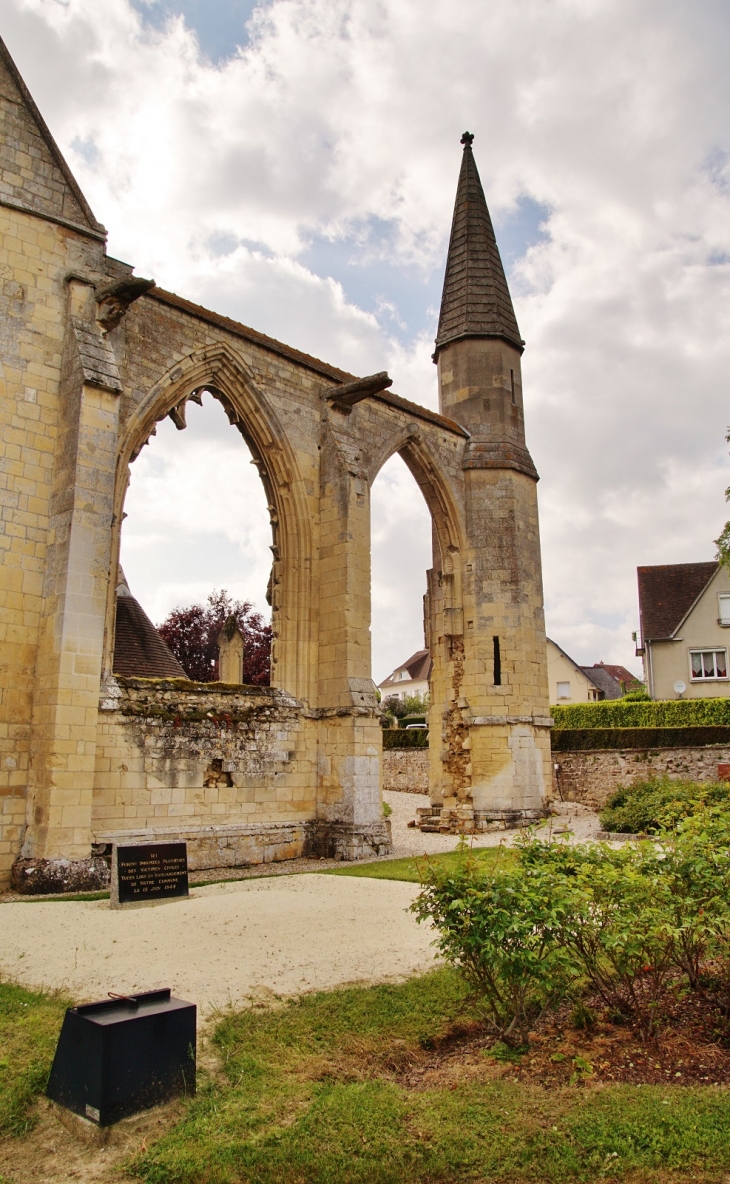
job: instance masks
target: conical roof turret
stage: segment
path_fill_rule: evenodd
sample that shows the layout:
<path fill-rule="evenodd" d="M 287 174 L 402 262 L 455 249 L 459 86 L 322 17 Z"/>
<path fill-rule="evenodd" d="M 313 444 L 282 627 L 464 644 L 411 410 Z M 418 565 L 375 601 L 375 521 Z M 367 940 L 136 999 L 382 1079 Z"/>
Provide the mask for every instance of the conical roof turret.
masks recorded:
<path fill-rule="evenodd" d="M 473 134 L 465 132 L 461 140 L 464 147 L 451 231 L 434 359 L 443 346 L 467 337 L 495 337 L 504 339 L 521 351 L 523 346 L 493 228 L 472 149 Z"/>

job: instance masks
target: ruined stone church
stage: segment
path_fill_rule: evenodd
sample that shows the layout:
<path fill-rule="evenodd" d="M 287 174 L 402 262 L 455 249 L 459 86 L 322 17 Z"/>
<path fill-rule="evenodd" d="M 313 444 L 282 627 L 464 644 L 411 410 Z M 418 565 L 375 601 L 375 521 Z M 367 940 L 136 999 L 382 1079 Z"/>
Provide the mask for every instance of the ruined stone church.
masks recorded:
<path fill-rule="evenodd" d="M 443 828 L 471 832 L 499 819 L 534 817 L 544 809 L 551 784 L 548 693 L 535 470 L 524 440 L 521 339 L 471 146 L 465 133 L 436 344 L 440 414 L 408 402 L 391 391 L 387 374 L 358 377 L 163 289 L 106 253 L 104 227 L 97 221 L 8 53 L 0 41 L 0 882 L 30 893 L 100 884 L 114 844 L 184 839 L 193 868 L 233 866 L 311 854 L 355 858 L 389 851 L 390 836 L 381 801 L 382 736 L 370 656 L 370 486 L 385 462 L 397 451 L 415 476 L 433 518 L 433 556 L 426 601 L 427 645 L 430 651 L 430 794 Z M 184 429 L 186 404 L 206 391 L 218 399 L 250 450 L 266 490 L 272 530 L 272 685 L 198 684 L 162 668 L 115 653 L 116 617 L 131 619 L 118 576 L 120 532 L 131 465 L 163 416 Z"/>

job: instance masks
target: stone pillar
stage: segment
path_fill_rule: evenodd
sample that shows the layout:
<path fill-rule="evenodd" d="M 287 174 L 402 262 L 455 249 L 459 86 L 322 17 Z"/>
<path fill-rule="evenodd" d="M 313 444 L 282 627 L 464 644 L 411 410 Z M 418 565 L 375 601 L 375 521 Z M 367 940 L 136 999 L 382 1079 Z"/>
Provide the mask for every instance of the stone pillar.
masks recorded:
<path fill-rule="evenodd" d="M 218 638 L 218 678 L 220 682 L 235 684 L 243 684 L 243 664 L 245 648 L 245 641 L 234 616 L 230 616 L 224 625 Z"/>
<path fill-rule="evenodd" d="M 22 858 L 87 860 L 91 855 L 91 816 L 99 695 L 110 562 L 120 382 L 113 351 L 94 318 L 93 290 L 78 281 L 71 281 L 61 382 L 59 438 L 54 478 L 44 592 L 46 615 L 42 624 L 35 675 L 31 780 L 29 788 L 27 826 Z"/>
<path fill-rule="evenodd" d="M 319 572 L 319 661 L 318 712 L 320 719 L 318 814 L 323 853 L 339 853 L 349 859 L 390 849 L 390 828 L 382 813 L 382 739 L 375 687 L 371 675 L 370 614 L 370 516 L 368 479 L 353 457 L 348 457 L 348 443 L 344 438 L 345 413 L 333 409 L 326 423 L 322 449 Z"/>

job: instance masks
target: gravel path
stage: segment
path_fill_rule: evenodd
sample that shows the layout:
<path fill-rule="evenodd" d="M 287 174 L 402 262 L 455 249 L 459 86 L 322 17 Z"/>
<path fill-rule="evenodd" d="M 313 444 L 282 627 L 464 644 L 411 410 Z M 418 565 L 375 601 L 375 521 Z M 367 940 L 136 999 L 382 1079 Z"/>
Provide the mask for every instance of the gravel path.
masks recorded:
<path fill-rule="evenodd" d="M 422 971 L 432 964 L 431 933 L 406 911 L 418 890 L 417 885 L 393 881 L 310 874 L 328 864 L 303 860 L 258 870 L 258 877 L 191 888 L 190 898 L 140 909 L 113 911 L 106 900 L 88 902 L 8 900 L 0 908 L 0 974 L 29 986 L 64 988 L 78 1001 L 104 997 L 109 990 L 124 993 L 168 985 L 180 996 L 197 1002 L 203 1014 L 250 998 L 294 994 L 356 981 L 388 981 Z M 385 793 L 390 808 L 396 858 L 453 850 L 457 837 L 421 833 L 406 824 L 428 800 L 425 795 Z M 592 838 L 599 828 L 596 816 L 584 807 L 561 803 L 552 830 L 572 829 L 576 839 Z M 473 838 L 476 847 L 510 844 L 518 832 L 497 832 Z"/>
<path fill-rule="evenodd" d="M 218 884 L 191 890 L 190 898 L 132 910 L 110 911 L 108 901 L 7 903 L 1 911 L 0 974 L 26 985 L 65 988 L 77 1001 L 104 997 L 109 990 L 124 993 L 170 985 L 178 995 L 196 1002 L 204 1013 L 252 998 L 327 988 L 353 981 L 381 981 L 402 978 L 427 968 L 433 960 L 430 932 L 406 911 L 418 889 L 412 883 L 306 874 Z"/>
<path fill-rule="evenodd" d="M 425 833 L 407 827 L 408 821 L 416 818 L 416 809 L 430 805 L 428 795 L 385 791 L 383 797 L 393 811 L 391 818 L 395 856 L 416 856 L 453 850 L 459 841 L 456 836 Z M 586 806 L 569 802 L 557 802 L 552 805 L 556 816 L 551 820 L 553 833 L 570 831 L 575 841 L 584 841 L 595 838 L 600 828 L 598 816 Z M 474 836 L 469 840 L 476 847 L 492 847 L 504 843 L 509 846 L 520 833 L 516 830 L 492 832 Z M 548 834 L 547 825 L 537 833 Z"/>

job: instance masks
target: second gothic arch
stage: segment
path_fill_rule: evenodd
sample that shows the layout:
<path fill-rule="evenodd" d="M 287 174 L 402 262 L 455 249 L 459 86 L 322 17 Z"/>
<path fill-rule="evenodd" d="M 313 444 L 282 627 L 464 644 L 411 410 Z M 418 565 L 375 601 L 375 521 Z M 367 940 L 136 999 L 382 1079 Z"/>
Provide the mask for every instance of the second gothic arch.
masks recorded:
<path fill-rule="evenodd" d="M 459 570 L 464 536 L 464 527 L 456 499 L 451 491 L 449 479 L 436 453 L 431 447 L 420 430 L 410 425 L 393 435 L 386 446 L 376 454 L 370 467 L 369 481 L 371 485 L 386 462 L 396 453 L 401 456 L 419 487 L 429 509 L 440 551 L 439 559 L 444 573 L 451 575 Z"/>

